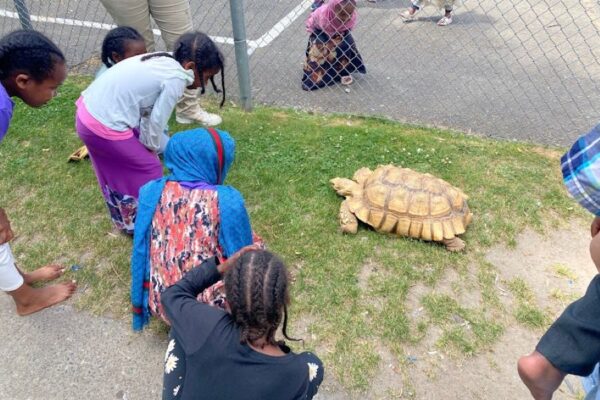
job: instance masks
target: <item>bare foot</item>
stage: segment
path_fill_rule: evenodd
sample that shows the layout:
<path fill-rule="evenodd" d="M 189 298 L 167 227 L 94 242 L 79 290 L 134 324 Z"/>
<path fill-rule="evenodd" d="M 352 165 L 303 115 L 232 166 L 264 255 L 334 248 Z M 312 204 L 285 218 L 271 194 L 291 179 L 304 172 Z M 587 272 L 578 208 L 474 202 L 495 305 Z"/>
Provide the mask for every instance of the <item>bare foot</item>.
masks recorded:
<path fill-rule="evenodd" d="M 16 305 L 17 313 L 22 316 L 29 315 L 68 299 L 73 295 L 77 287 L 75 281 L 52 285 L 41 288 L 33 288 L 25 283 L 18 289 L 9 293 L 15 301 Z"/>
<path fill-rule="evenodd" d="M 565 374 L 553 366 L 541 353 L 535 351 L 531 354 L 520 358 L 518 362 L 518 371 L 522 381 L 525 383 L 534 399 L 539 400 L 551 400 L 553 394 L 559 387 L 566 374 Z"/>
<path fill-rule="evenodd" d="M 32 272 L 23 274 L 26 285 L 37 282 L 50 281 L 54 280 L 61 276 L 64 273 L 65 269 L 63 266 L 50 264 L 40 268 Z"/>

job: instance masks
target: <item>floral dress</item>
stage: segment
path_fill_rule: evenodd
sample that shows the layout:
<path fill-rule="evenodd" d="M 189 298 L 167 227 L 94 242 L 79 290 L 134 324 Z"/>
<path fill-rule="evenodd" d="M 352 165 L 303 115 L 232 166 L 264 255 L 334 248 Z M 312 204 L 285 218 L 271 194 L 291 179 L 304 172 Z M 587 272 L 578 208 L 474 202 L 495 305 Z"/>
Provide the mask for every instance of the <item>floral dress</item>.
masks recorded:
<path fill-rule="evenodd" d="M 189 189 L 174 181 L 166 182 L 154 215 L 151 226 L 149 307 L 152 313 L 168 323 L 161 301 L 161 293 L 167 288 L 178 281 L 190 270 L 209 258 L 216 256 L 220 261 L 224 261 L 223 251 L 219 243 L 219 220 L 218 195 L 216 190 L 206 189 Z M 198 295 L 198 301 L 225 308 L 224 283 L 221 280 Z M 257 235 L 253 235 L 254 242 L 262 247 L 262 240 Z"/>
<path fill-rule="evenodd" d="M 150 264 L 151 264 L 150 277 L 151 286 L 149 294 L 150 309 L 153 314 L 168 322 L 163 312 L 160 296 L 165 289 L 180 280 L 182 276 L 194 267 L 200 265 L 204 260 L 215 256 L 223 261 L 223 254 L 218 242 L 219 214 L 216 190 L 196 189 L 188 189 L 175 182 L 167 182 L 163 191 L 152 222 L 151 233 Z M 205 292 L 204 300 L 210 303 L 213 299 L 218 302 L 222 301 L 221 291 L 222 281 L 208 289 L 212 294 Z"/>

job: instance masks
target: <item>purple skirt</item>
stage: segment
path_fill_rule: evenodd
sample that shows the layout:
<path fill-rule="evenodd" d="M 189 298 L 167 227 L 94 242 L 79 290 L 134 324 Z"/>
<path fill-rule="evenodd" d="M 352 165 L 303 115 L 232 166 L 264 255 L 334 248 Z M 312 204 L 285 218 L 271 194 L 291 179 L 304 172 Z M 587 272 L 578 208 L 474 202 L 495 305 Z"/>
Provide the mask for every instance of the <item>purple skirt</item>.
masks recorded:
<path fill-rule="evenodd" d="M 121 140 L 110 140 L 97 135 L 82 122 L 78 112 L 76 118 L 76 130 L 80 138 L 88 148 L 92 164 L 101 190 L 105 199 L 112 221 L 117 228 L 133 235 L 133 232 L 139 190 L 146 182 L 163 177 L 163 168 L 158 156 L 143 146 L 136 136 Z"/>

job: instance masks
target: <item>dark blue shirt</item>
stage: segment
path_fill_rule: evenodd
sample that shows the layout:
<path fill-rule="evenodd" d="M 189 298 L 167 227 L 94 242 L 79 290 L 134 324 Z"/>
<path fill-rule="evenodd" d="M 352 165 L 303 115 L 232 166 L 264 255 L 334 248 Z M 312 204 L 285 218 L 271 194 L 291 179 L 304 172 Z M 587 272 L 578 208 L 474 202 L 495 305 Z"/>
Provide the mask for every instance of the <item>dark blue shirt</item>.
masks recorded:
<path fill-rule="evenodd" d="M 222 310 L 197 301 L 196 296 L 222 278 L 217 269 L 215 258 L 211 258 L 189 272 L 176 284 L 167 289 L 161 297 L 164 308 L 172 326 L 172 335 L 184 350 L 186 370 L 181 400 L 199 399 L 224 400 L 274 400 L 311 399 L 316 394 L 324 375 L 322 362 L 316 355 L 307 352 L 296 354 L 285 347 L 283 356 L 271 356 L 255 351 L 247 345 L 240 343 L 240 330 L 230 315 Z"/>

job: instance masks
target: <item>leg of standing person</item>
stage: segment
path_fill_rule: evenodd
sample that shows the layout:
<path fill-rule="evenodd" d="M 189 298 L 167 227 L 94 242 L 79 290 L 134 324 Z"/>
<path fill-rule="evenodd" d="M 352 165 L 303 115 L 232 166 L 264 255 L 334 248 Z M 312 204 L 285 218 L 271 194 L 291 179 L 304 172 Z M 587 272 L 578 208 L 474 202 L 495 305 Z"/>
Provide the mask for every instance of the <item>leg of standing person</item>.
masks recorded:
<path fill-rule="evenodd" d="M 178 37 L 185 33 L 193 30 L 193 24 L 189 0 L 148 0 L 151 15 L 158 26 L 168 51 L 174 51 L 174 44 Z M 208 126 L 212 126 L 220 124 L 223 120 L 218 115 L 209 113 L 202 109 L 198 102 L 198 89 L 186 89 L 176 108 L 176 118 L 178 123 L 187 123 L 198 122 Z"/>
<path fill-rule="evenodd" d="M 406 9 L 400 13 L 401 18 L 402 18 L 406 21 L 408 21 L 413 20 L 418 11 L 422 8 L 422 0 L 412 0 L 411 2 L 412 4 L 410 8 Z"/>
<path fill-rule="evenodd" d="M 452 23 L 453 22 L 452 15 L 453 5 L 454 1 L 452 0 L 446 0 L 444 6 L 445 14 L 437 23 L 438 26 L 446 26 Z"/>
<path fill-rule="evenodd" d="M 154 36 L 152 32 L 150 18 L 150 9 L 147 0 L 100 0 L 117 25 L 122 26 L 130 26 L 137 30 L 144 38 L 148 52 L 155 52 L 155 45 Z"/>
<path fill-rule="evenodd" d="M 161 32 L 161 35 L 168 51 L 174 51 L 174 43 L 182 34 L 193 30 L 192 18 L 189 0 L 147 0 L 150 14 L 156 23 Z"/>

